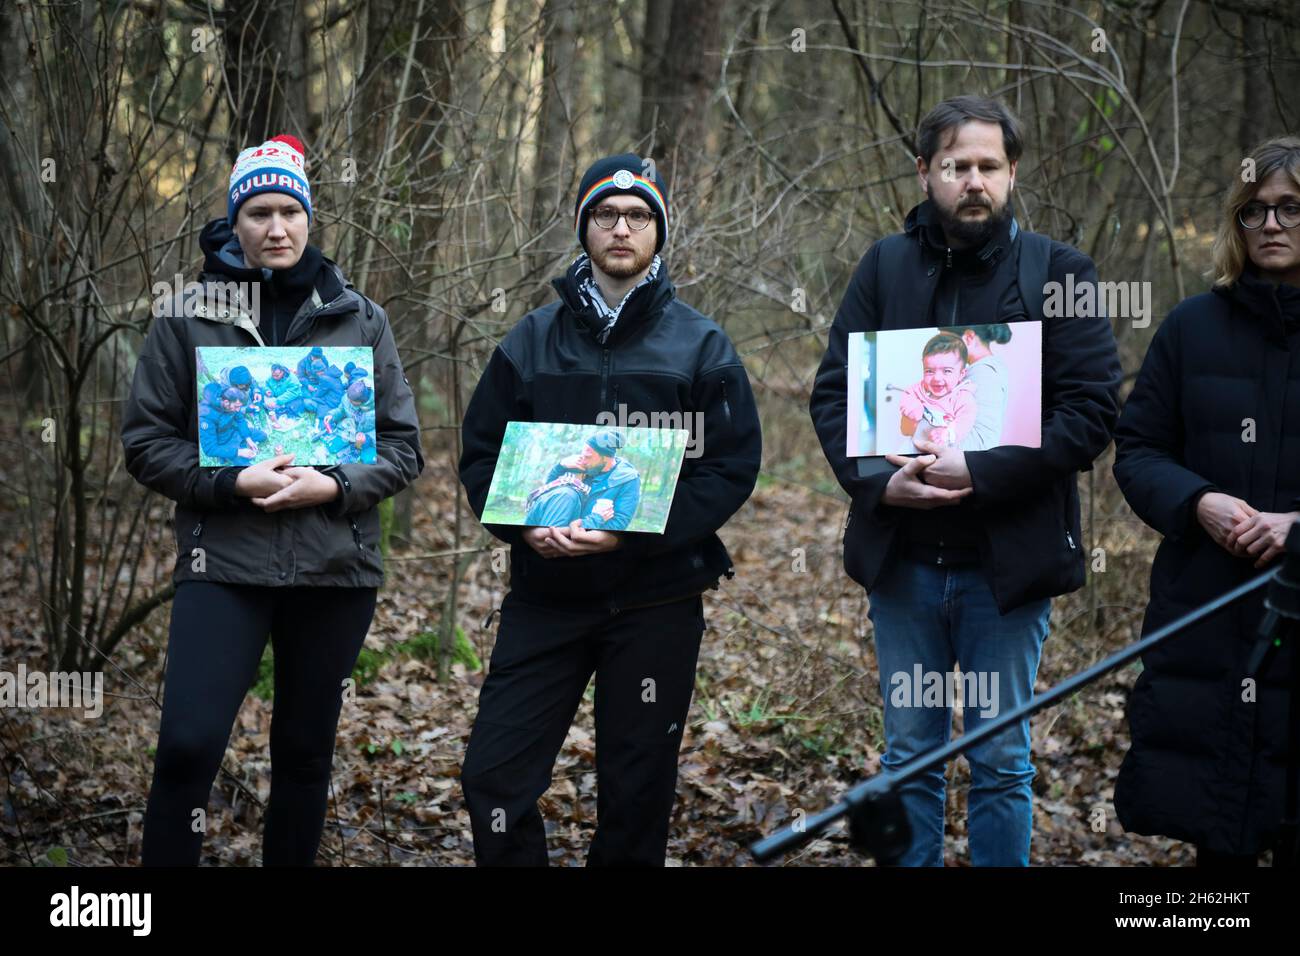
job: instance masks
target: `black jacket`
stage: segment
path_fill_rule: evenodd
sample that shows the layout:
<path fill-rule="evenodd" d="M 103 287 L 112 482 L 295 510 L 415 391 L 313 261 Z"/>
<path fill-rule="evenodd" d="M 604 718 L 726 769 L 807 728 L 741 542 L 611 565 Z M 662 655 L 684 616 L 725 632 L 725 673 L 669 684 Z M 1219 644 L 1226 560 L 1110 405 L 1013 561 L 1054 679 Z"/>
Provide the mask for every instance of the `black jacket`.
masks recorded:
<path fill-rule="evenodd" d="M 280 277 L 262 285 L 261 316 L 239 311 L 210 314 L 201 296 L 194 296 L 179 313 L 171 299 L 163 297 L 140 354 L 125 410 L 121 434 L 127 471 L 141 484 L 177 502 L 174 525 L 178 551 L 173 581 L 195 580 L 269 586 L 378 586 L 383 580 L 377 505 L 418 477 L 424 465 L 415 406 L 384 310 L 349 285 L 337 265 L 322 256 L 312 291 L 288 324 L 283 345 L 368 346 L 374 349 L 377 462 L 322 467 L 340 483 L 340 497 L 324 505 L 267 513 L 233 491 L 238 468 L 200 468 L 196 424 L 195 347 L 267 345 Z M 206 261 L 199 283 L 264 280 L 262 270 L 245 267 L 236 241 L 225 219 L 210 221 L 199 239 Z M 198 571 L 193 550 L 201 547 L 204 563 Z M 298 296 L 286 286 L 284 295 Z"/>
<path fill-rule="evenodd" d="M 828 346 L 814 383 L 809 409 L 823 449 L 840 483 L 852 499 L 844 536 L 845 568 L 851 577 L 870 591 L 887 560 L 896 555 L 899 528 L 922 533 L 939 515 L 948 524 L 972 532 L 999 608 L 1005 612 L 1024 603 L 1074 590 L 1085 581 L 1076 477 L 1107 447 L 1118 413 L 1117 395 L 1121 370 L 1109 321 L 1105 317 L 1043 319 L 1043 414 L 1041 447 L 1008 446 L 965 453 L 974 491 L 963 503 L 934 510 L 934 515 L 881 503 L 886 484 L 897 469 L 881 457 L 847 458 L 847 341 L 849 332 L 1019 321 L 1043 316 L 1027 316 L 1017 284 L 1017 247 L 1021 239 L 1006 225 L 984 248 L 963 253 L 946 249 L 928 201 L 909 211 L 904 232 L 875 242 L 858 265 L 830 329 Z M 1095 268 L 1088 256 L 1063 243 L 1051 242 L 1048 278 L 1064 284 L 1069 273 L 1077 285 L 1098 280 Z M 877 265 L 885 243 L 904 244 L 896 273 L 879 276 Z"/>
<path fill-rule="evenodd" d="M 712 321 L 678 300 L 664 266 L 655 280 L 633 291 L 604 347 L 595 336 L 603 324 L 577 290 L 573 267 L 553 284 L 560 299 L 526 315 L 494 349 L 465 413 L 459 473 L 472 509 L 481 519 L 507 421 L 595 423 L 602 411 L 617 416 L 620 404 L 631 414 L 703 413 L 700 456 L 685 458 L 664 534 L 624 533 L 622 545 L 614 551 L 574 557 L 543 558 L 522 540 L 522 526 L 487 525 L 489 532 L 511 545 L 511 589 L 531 600 L 553 603 L 599 603 L 612 609 L 655 603 L 700 593 L 733 573 L 730 558 L 716 532 L 747 499 L 756 482 L 761 460 L 760 425 L 747 374 L 727 335 Z"/>
<path fill-rule="evenodd" d="M 1219 491 L 1241 498 L 1262 512 L 1288 512 L 1300 509 L 1300 288 L 1271 285 L 1247 273 L 1233 287 L 1191 297 L 1177 306 L 1157 330 L 1117 429 L 1114 474 L 1134 513 L 1163 536 L 1152 569 L 1143 633 L 1152 631 L 1261 573 L 1251 560 L 1236 558 L 1213 542 L 1197 521 L 1194 505 L 1206 491 Z M 1221 853 L 1254 854 L 1268 848 L 1282 811 L 1289 661 L 1295 645 L 1289 641 L 1257 681 L 1253 702 L 1243 700 L 1244 665 L 1262 614 L 1262 594 L 1241 601 L 1147 653 L 1127 707 L 1132 741 L 1116 783 L 1115 808 L 1126 830 L 1175 837 Z M 1249 418 L 1255 422 L 1254 442 L 1243 440 Z"/>

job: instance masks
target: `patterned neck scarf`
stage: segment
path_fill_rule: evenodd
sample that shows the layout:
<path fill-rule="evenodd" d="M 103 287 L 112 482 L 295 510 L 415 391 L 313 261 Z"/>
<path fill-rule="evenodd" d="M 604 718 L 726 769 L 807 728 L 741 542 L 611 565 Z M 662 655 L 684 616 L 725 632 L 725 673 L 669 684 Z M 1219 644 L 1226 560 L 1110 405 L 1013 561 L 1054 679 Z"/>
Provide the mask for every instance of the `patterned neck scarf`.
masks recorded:
<path fill-rule="evenodd" d="M 607 341 L 625 305 L 636 291 L 649 284 L 657 278 L 661 265 L 660 257 L 655 255 L 647 273 L 639 283 L 631 289 L 615 307 L 609 307 L 595 281 L 589 256 L 582 254 L 575 263 L 575 278 L 577 287 L 586 305 L 590 306 L 599 318 L 605 321 L 604 327 L 597 333 L 597 340 L 603 344 Z"/>

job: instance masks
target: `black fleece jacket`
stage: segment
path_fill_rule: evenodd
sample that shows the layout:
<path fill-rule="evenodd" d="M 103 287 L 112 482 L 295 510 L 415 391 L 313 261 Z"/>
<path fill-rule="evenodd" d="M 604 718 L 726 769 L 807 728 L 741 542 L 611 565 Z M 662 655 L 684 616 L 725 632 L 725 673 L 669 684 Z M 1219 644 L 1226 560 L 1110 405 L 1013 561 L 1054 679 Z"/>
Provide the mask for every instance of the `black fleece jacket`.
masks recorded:
<path fill-rule="evenodd" d="M 508 421 L 596 424 L 600 413 L 653 415 L 702 413 L 702 430 L 692 433 L 700 454 L 685 458 L 664 534 L 622 532 L 622 546 L 608 553 L 544 559 L 522 540 L 522 526 L 487 525 L 489 532 L 511 545 L 511 588 L 531 601 L 556 604 L 598 603 L 613 610 L 687 597 L 717 585 L 720 576 L 733 574 L 729 555 L 716 532 L 747 499 L 756 482 L 761 460 L 760 425 L 747 374 L 730 340 L 717 324 L 677 299 L 665 266 L 655 280 L 633 291 L 605 345 L 598 343 L 595 333 L 604 325 L 578 289 L 573 266 L 553 283 L 560 299 L 526 315 L 494 349 L 464 416 L 459 474 L 474 512 L 481 518 Z"/>

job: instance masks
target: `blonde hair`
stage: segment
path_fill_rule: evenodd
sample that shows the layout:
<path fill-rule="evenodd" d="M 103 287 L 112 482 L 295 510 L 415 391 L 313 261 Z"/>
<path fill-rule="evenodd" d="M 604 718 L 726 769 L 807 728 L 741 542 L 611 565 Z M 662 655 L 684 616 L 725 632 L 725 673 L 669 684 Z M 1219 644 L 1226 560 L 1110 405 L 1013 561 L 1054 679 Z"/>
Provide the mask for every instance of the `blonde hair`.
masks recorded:
<path fill-rule="evenodd" d="M 1241 209 L 1254 198 L 1263 182 L 1276 171 L 1283 170 L 1290 176 L 1293 185 L 1300 191 L 1300 137 L 1284 136 L 1265 141 L 1254 147 L 1247 156 L 1253 166 L 1253 175 L 1248 182 L 1243 176 L 1238 176 L 1225 199 L 1222 218 L 1213 246 L 1213 258 L 1214 286 L 1230 286 L 1240 278 L 1248 259 L 1247 247 L 1237 218 Z"/>

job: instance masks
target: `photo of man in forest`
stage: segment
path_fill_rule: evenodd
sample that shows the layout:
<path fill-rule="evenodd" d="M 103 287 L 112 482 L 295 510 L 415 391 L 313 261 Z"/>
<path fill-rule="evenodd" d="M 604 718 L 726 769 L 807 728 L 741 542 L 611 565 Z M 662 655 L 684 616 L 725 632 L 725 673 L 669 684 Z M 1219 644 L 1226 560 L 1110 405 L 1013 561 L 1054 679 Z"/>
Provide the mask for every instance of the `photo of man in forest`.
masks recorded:
<path fill-rule="evenodd" d="M 566 527 L 578 520 L 583 528 L 624 531 L 635 517 L 640 501 L 641 477 L 632 463 L 617 454 L 625 442 L 624 436 L 615 429 L 596 433 L 585 441 L 580 451 L 557 462 L 547 475 L 545 481 L 528 495 L 524 525 Z"/>

